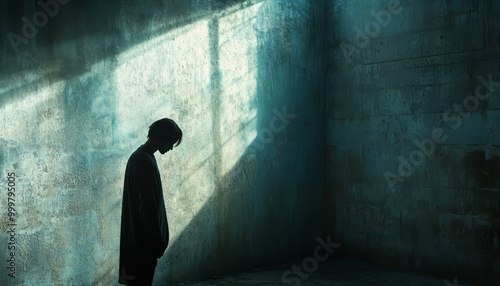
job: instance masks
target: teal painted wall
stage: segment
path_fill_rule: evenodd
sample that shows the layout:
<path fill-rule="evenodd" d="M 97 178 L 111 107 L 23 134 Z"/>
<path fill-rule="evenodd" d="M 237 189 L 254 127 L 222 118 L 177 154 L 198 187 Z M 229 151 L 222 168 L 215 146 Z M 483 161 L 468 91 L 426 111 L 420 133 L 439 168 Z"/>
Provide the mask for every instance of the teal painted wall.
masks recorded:
<path fill-rule="evenodd" d="M 330 223 L 329 227 L 343 243 L 346 254 L 389 264 L 403 269 L 430 273 L 461 281 L 478 281 L 500 276 L 500 137 L 498 132 L 500 125 L 500 53 L 499 48 L 500 24 L 498 20 L 500 10 L 499 1 L 353 1 L 331 0 L 327 9 L 328 65 L 326 95 L 327 115 L 327 186 L 330 204 L 334 206 L 328 215 Z M 486 85 L 491 95 L 484 98 Z M 490 80 L 496 83 L 483 85 Z"/>
<path fill-rule="evenodd" d="M 164 156 L 156 155 L 162 177 L 171 235 L 170 244 L 156 271 L 155 284 L 160 285 L 245 270 L 307 254 L 324 230 L 321 219 L 325 172 L 324 67 L 323 51 L 324 11 L 320 3 L 307 1 L 60 1 L 45 9 L 33 1 L 6 2 L 1 4 L 0 135 L 0 170 L 4 179 L 10 171 L 16 174 L 16 278 L 9 278 L 10 269 L 1 267 L 1 285 L 108 285 L 117 283 L 121 195 L 125 165 L 129 155 L 146 140 L 148 126 L 157 119 L 167 117 L 174 119 L 184 131 L 184 143 Z M 6 197 L 3 193 L 0 241 L 9 239 Z M 10 255 L 2 251 L 2 260 Z M 2 189 L 8 185 L 3 179 Z"/>
<path fill-rule="evenodd" d="M 5 178 L 8 172 L 16 172 L 16 280 L 9 279 L 7 267 L 0 270 L 7 284 L 46 285 L 90 284 L 108 285 L 117 281 L 118 239 L 123 173 L 128 155 L 145 141 L 148 124 L 161 117 L 173 117 L 185 132 L 185 142 L 164 157 L 156 155 L 161 169 L 172 240 L 165 256 L 159 261 L 154 284 L 170 283 L 247 270 L 254 267 L 310 255 L 318 237 L 333 234 L 343 244 L 337 255 L 365 258 L 408 270 L 424 272 L 450 279 L 489 282 L 500 273 L 499 156 L 498 115 L 500 90 L 498 1 L 342 1 L 147 1 L 60 1 L 46 10 L 31 0 L 0 4 L 1 59 L 0 66 L 0 166 Z M 9 241 L 6 196 L 2 197 L 1 240 Z"/>

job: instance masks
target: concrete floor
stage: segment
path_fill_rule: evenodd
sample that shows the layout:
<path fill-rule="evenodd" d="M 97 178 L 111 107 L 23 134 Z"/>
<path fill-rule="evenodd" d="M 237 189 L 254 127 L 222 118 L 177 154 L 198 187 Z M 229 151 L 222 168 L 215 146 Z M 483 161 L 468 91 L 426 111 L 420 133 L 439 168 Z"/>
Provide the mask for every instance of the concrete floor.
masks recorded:
<path fill-rule="evenodd" d="M 200 286 L 221 285 L 244 286 L 267 285 L 287 285 L 304 286 L 308 285 L 315 286 L 346 286 L 369 285 L 388 286 L 392 285 L 397 286 L 462 286 L 471 285 L 462 283 L 458 278 L 452 277 L 440 279 L 429 276 L 411 274 L 398 272 L 384 268 L 375 264 L 359 261 L 338 259 L 320 262 L 318 269 L 310 273 L 306 279 L 300 280 L 298 279 L 291 283 L 287 284 L 283 282 L 282 277 L 283 273 L 288 270 L 292 270 L 292 265 L 302 265 L 302 261 L 298 261 L 283 265 L 261 269 L 257 269 L 249 273 L 234 275 L 198 282 L 192 282 L 177 284 L 180 286 Z M 288 278 L 294 277 L 298 278 L 298 276 L 291 274 Z"/>

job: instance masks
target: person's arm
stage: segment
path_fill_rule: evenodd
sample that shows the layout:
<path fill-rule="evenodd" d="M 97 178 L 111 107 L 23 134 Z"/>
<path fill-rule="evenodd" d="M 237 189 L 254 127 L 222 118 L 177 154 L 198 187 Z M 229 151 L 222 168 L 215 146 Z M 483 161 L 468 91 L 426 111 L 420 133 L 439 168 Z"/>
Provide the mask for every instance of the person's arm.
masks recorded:
<path fill-rule="evenodd" d="M 157 186 L 157 179 L 155 175 L 156 166 L 151 161 L 146 158 L 141 158 L 141 163 L 136 170 L 136 180 L 138 184 L 139 209 L 145 228 L 145 229 L 151 244 L 150 246 L 157 258 L 160 252 L 162 254 L 165 248 L 160 229 L 158 204 L 159 196 L 158 192 L 161 192 L 161 186 Z"/>

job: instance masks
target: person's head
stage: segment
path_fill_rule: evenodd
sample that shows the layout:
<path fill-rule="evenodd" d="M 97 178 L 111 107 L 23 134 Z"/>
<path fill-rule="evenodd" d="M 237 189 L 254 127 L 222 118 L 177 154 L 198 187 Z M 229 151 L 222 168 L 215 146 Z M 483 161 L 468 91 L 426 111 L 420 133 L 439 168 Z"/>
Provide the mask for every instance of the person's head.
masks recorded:
<path fill-rule="evenodd" d="M 152 139 L 155 143 L 160 153 L 163 154 L 170 150 L 175 146 L 177 146 L 181 143 L 183 134 L 181 130 L 177 124 L 171 119 L 167 118 L 164 118 L 154 122 L 149 128 L 148 134 L 148 138 Z"/>

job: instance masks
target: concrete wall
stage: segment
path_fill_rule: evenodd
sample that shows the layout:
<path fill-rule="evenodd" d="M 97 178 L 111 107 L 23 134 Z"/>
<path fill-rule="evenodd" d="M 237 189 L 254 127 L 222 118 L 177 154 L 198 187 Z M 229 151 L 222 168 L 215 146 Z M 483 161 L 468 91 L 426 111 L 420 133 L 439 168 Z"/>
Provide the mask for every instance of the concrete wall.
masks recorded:
<path fill-rule="evenodd" d="M 157 267 L 155 283 L 159 285 L 237 271 L 308 254 L 323 230 L 320 220 L 325 171 L 323 84 L 324 80 L 323 40 L 324 10 L 320 2 L 304 1 L 59 1 L 45 10 L 35 1 L 5 1 L 1 3 L 0 135 L 0 169 L 2 173 L 2 190 L 7 189 L 7 173 L 15 173 L 15 232 L 10 232 L 6 190 L 1 198 L 0 240 L 5 251 L 11 234 L 15 233 L 15 278 L 7 277 L 11 270 L 1 266 L 1 285 L 111 285 L 117 283 L 121 195 L 125 165 L 129 155 L 145 140 L 149 124 L 162 117 L 174 118 L 184 131 L 183 143 L 165 156 L 156 155 L 162 175 L 171 236 L 170 245 Z M 2 261 L 8 260 L 11 254 L 2 250 Z"/>
<path fill-rule="evenodd" d="M 500 281 L 500 182 L 500 57 L 499 44 L 500 34 L 500 1 L 407 1 L 363 1 L 331 0 L 328 6 L 328 14 L 327 133 L 327 186 L 330 203 L 336 207 L 329 213 L 330 228 L 343 243 L 348 254 L 373 260 L 416 271 L 424 271 L 460 281 Z M 483 82 L 490 79 L 497 84 L 489 86 L 490 95 L 485 99 Z"/>

